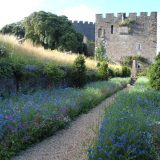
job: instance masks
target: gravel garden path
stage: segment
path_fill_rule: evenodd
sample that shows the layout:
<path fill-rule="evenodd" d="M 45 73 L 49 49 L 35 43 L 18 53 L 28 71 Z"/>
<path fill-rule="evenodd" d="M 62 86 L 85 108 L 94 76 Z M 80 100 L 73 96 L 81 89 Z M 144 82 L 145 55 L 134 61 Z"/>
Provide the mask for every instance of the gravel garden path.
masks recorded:
<path fill-rule="evenodd" d="M 25 151 L 21 152 L 19 156 L 13 158 L 12 160 L 87 160 L 87 150 L 89 146 L 90 145 L 91 145 L 97 136 L 97 132 L 101 121 L 103 116 L 104 108 L 108 106 L 112 103 L 115 98 L 117 93 L 116 93 L 102 102 L 101 104 L 87 113 L 80 116 L 74 121 L 69 124 L 69 126 L 62 130 L 57 132 L 56 134 L 51 137 L 46 139 L 40 143 L 30 148 Z M 128 88 L 124 89 L 125 90 Z"/>

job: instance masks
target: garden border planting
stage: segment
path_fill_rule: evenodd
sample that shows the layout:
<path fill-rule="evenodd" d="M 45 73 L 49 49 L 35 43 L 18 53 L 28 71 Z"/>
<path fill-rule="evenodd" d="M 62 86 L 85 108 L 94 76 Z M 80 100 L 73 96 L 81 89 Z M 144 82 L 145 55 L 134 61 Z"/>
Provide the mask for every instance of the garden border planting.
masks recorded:
<path fill-rule="evenodd" d="M 116 101 L 107 108 L 106 107 L 106 112 L 100 128 L 98 137 L 95 143 L 88 150 L 88 154 L 89 160 L 104 160 L 108 159 L 113 160 L 132 159 L 141 160 L 158 160 L 160 157 L 159 153 L 160 147 L 159 149 L 160 141 L 160 126 L 158 125 L 160 121 L 160 92 L 153 89 L 149 86 L 149 82 L 147 78 L 142 77 L 138 79 L 134 87 L 128 91 L 122 92 L 116 96 Z"/>
<path fill-rule="evenodd" d="M 14 96 L 8 99 L 1 100 L 0 107 L 0 143 L 0 159 L 7 160 L 16 153 L 34 143 L 38 142 L 47 137 L 51 135 L 56 131 L 61 128 L 62 128 L 69 122 L 81 113 L 85 113 L 103 100 L 117 91 L 125 87 L 129 83 L 129 78 L 114 78 L 108 81 L 102 81 L 90 83 L 86 85 L 83 89 L 77 89 L 71 88 L 61 89 L 45 90 L 41 90 L 29 95 Z"/>

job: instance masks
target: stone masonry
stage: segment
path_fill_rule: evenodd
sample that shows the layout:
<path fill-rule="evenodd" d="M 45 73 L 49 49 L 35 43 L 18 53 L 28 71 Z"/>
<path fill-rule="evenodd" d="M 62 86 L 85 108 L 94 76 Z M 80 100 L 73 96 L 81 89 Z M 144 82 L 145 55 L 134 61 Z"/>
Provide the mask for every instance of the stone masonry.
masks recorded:
<path fill-rule="evenodd" d="M 81 21 L 77 22 L 79 21 L 74 21 L 72 24 L 76 31 L 82 34 L 87 37 L 87 39 L 94 41 L 95 41 L 95 23 L 91 22 L 85 22 Z"/>
<path fill-rule="evenodd" d="M 137 13 L 129 13 L 129 14 L 128 18 L 125 13 L 118 13 L 116 17 L 113 13 L 108 14 L 107 13 L 105 18 L 103 18 L 102 14 L 96 14 L 95 36 L 95 41 L 97 47 L 102 41 L 104 45 L 105 45 L 107 57 L 112 60 L 115 61 L 120 61 L 122 57 L 129 56 L 134 56 L 138 55 L 146 58 L 151 62 L 153 62 L 156 55 L 157 45 L 157 12 L 152 12 L 149 16 L 147 12 L 141 12 L 139 17 L 138 15 L 137 17 Z"/>

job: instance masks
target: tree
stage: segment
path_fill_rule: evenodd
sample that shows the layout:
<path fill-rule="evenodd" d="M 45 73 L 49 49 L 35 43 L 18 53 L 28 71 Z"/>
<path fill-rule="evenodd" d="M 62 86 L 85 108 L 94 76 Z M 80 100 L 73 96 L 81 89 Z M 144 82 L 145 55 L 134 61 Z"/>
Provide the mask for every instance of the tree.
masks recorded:
<path fill-rule="evenodd" d="M 86 69 L 85 60 L 83 56 L 81 55 L 79 55 L 75 60 L 73 66 L 73 74 L 72 72 L 73 76 L 72 74 L 73 85 L 76 87 L 81 87 L 85 84 L 86 78 Z"/>
<path fill-rule="evenodd" d="M 159 90 L 160 90 L 160 60 L 157 56 L 156 62 L 150 66 L 148 76 L 149 76 L 150 84 L 154 89 Z"/>
<path fill-rule="evenodd" d="M 101 61 L 105 60 L 106 58 L 105 59 L 106 54 L 105 56 L 106 52 L 106 50 L 102 41 L 98 44 L 98 47 L 96 48 L 95 55 L 96 60 Z"/>
<path fill-rule="evenodd" d="M 24 21 L 25 33 L 25 37 L 32 40 L 33 42 L 37 44 L 41 44 L 45 48 L 55 49 L 59 49 L 68 51 L 79 52 L 81 53 L 83 50 L 83 36 L 75 31 L 72 26 L 72 24 L 68 19 L 67 17 L 63 16 L 58 16 L 49 12 L 39 11 L 41 12 L 35 12 L 30 15 L 31 16 L 26 17 Z"/>
<path fill-rule="evenodd" d="M 4 34 L 13 34 L 18 37 L 21 38 L 23 38 L 25 34 L 25 29 L 23 25 L 23 21 L 21 21 L 19 22 L 6 25 L 1 29 L 1 33 Z"/>
<path fill-rule="evenodd" d="M 103 80 L 108 80 L 109 76 L 109 72 L 108 63 L 105 61 L 101 61 L 99 64 L 98 69 L 98 73 L 99 77 Z"/>

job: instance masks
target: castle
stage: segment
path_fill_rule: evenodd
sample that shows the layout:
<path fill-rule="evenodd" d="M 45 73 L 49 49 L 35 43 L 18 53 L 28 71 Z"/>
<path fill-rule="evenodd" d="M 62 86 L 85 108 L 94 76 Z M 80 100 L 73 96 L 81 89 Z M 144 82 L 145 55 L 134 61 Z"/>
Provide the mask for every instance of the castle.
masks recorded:
<path fill-rule="evenodd" d="M 150 15 L 146 12 L 141 12 L 139 16 L 137 13 L 129 13 L 128 17 L 125 13 L 118 13 L 116 17 L 113 13 L 109 13 L 104 17 L 100 14 L 96 14 L 95 32 L 93 31 L 94 27 L 94 24 L 92 24 L 92 28 L 88 27 L 89 23 L 75 22 L 74 23 L 75 28 L 79 28 L 76 30 L 78 31 L 85 35 L 90 39 L 87 34 L 88 33 L 90 37 L 95 37 L 95 44 L 97 48 L 100 44 L 104 45 L 106 52 L 107 57 L 115 61 L 120 61 L 122 57 L 129 56 L 134 56 L 138 55 L 148 59 L 151 62 L 153 62 L 155 57 L 157 53 L 158 44 L 160 41 L 160 35 L 158 36 L 157 36 L 159 29 L 160 22 L 158 22 L 157 13 L 158 12 L 151 12 Z M 93 38 L 91 39 L 94 40 Z"/>
<path fill-rule="evenodd" d="M 81 22 L 76 21 L 75 20 L 72 24 L 76 31 L 82 33 L 85 37 L 86 35 L 87 39 L 94 41 L 95 41 L 95 23 L 91 22 L 87 22 L 79 21 Z"/>
<path fill-rule="evenodd" d="M 150 61 L 153 62 L 156 55 L 157 43 L 157 12 L 153 12 L 148 16 L 148 12 L 141 12 L 139 17 L 138 15 L 137 17 L 137 13 L 129 13 L 129 14 L 128 18 L 125 13 L 118 13 L 116 18 L 113 14 L 106 14 L 106 18 L 103 18 L 101 14 L 97 14 L 96 17 L 95 36 L 96 42 L 97 47 L 99 43 L 104 43 L 106 50 L 107 57 L 113 60 L 118 61 L 122 58 L 121 57 L 138 55 L 146 58 Z"/>

